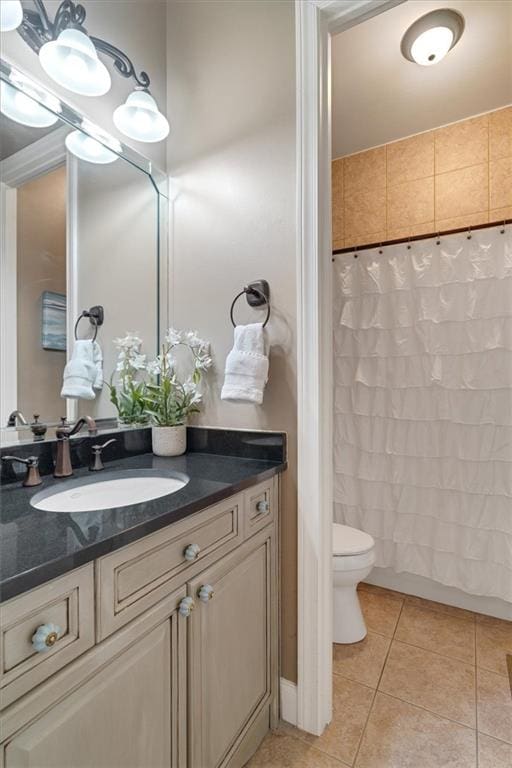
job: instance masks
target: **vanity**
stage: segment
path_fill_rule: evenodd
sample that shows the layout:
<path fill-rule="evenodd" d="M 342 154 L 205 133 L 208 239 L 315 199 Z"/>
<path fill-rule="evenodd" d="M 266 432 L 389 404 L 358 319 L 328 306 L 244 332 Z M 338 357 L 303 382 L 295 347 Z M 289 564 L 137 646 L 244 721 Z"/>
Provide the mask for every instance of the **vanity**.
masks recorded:
<path fill-rule="evenodd" d="M 107 464 L 105 473 L 89 473 L 85 460 L 94 438 L 80 437 L 71 439 L 75 467 L 80 454 L 85 459 L 71 480 L 57 480 L 47 474 L 38 488 L 23 488 L 18 480 L 2 486 L 2 583 L 0 667 L 2 754 L 5 768 L 118 768 L 222 768 L 242 767 L 278 718 L 278 547 L 279 475 L 286 467 L 284 434 L 239 432 L 193 428 L 189 430 L 189 451 L 182 457 L 164 460 L 148 452 L 149 429 L 127 431 L 118 442 L 116 458 Z M 174 493 L 123 507 L 87 512 L 54 512 L 35 509 L 30 500 L 81 480 L 99 482 L 113 473 L 120 478 L 127 472 L 149 477 L 171 473 L 187 481 Z"/>

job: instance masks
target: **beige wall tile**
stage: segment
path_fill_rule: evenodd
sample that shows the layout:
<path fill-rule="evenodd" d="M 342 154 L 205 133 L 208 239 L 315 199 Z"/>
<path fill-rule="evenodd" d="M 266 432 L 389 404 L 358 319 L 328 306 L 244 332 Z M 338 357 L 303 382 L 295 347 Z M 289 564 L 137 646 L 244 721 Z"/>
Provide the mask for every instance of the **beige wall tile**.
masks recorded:
<path fill-rule="evenodd" d="M 333 250 L 341 249 L 345 247 L 345 242 L 344 238 L 342 238 L 337 240 L 333 240 Z"/>
<path fill-rule="evenodd" d="M 386 242 L 387 234 L 385 230 L 377 232 L 368 234 L 368 235 L 361 236 L 345 237 L 345 247 L 359 247 L 368 244 Z"/>
<path fill-rule="evenodd" d="M 431 131 L 426 133 L 415 136 L 396 142 L 391 143 L 387 145 L 387 185 L 393 185 L 434 175 L 434 133 Z"/>
<path fill-rule="evenodd" d="M 438 219 L 435 223 L 435 229 L 438 231 L 442 231 L 460 228 L 472 227 L 487 223 L 489 220 L 488 212 L 484 211 L 473 214 L 446 219 Z"/>
<path fill-rule="evenodd" d="M 507 207 L 496 209 L 491 209 L 489 213 L 489 222 L 497 221 L 501 221 L 505 219 L 509 219 L 512 218 L 512 206 L 505 206 Z"/>
<path fill-rule="evenodd" d="M 344 238 L 344 182 L 343 173 L 344 159 L 339 159 L 332 162 L 332 240 L 338 242 Z"/>
<path fill-rule="evenodd" d="M 387 192 L 387 230 L 396 229 L 402 226 L 414 226 L 434 219 L 434 176 L 426 178 L 419 179 L 388 187 Z"/>
<path fill-rule="evenodd" d="M 390 240 L 399 239 L 427 234 L 435 232 L 435 223 L 433 220 L 419 225 L 399 227 L 395 229 L 388 228 L 387 233 L 387 239 Z"/>
<path fill-rule="evenodd" d="M 487 114 L 479 117 L 469 119 L 435 130 L 435 173 L 437 174 L 478 164 L 488 162 L 488 140 L 489 136 L 488 127 L 489 119 Z"/>
<path fill-rule="evenodd" d="M 407 703 L 378 692 L 372 709 L 355 764 L 355 768 L 446 768 L 476 768 L 476 733 L 472 730 Z"/>
<path fill-rule="evenodd" d="M 504 109 L 495 111 L 489 115 L 489 140 L 490 160 L 495 160 L 504 157 L 508 157 L 512 156 L 512 105 Z"/>
<path fill-rule="evenodd" d="M 383 146 L 353 155 L 344 158 L 344 169 L 345 195 L 366 190 L 385 187 L 386 183 L 386 147 Z"/>
<path fill-rule="evenodd" d="M 490 190 L 490 208 L 493 209 L 504 207 L 512 206 L 512 156 L 491 161 L 489 170 Z"/>
<path fill-rule="evenodd" d="M 444 173 L 435 177 L 435 219 L 445 219 L 458 217 L 482 211 L 488 211 L 488 163 L 483 163 L 471 167 Z"/>
<path fill-rule="evenodd" d="M 386 191 L 384 187 L 376 187 L 361 191 L 345 193 L 345 238 L 358 241 L 362 238 L 377 232 L 382 232 L 386 230 Z"/>

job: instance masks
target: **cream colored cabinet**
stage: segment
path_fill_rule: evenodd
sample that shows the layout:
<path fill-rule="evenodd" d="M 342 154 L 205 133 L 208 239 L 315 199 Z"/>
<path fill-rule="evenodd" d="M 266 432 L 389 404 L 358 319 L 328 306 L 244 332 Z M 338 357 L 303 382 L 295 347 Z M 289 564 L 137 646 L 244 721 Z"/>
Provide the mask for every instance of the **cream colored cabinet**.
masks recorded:
<path fill-rule="evenodd" d="M 277 642 L 278 624 L 277 521 L 278 478 L 273 478 L 23 595 L 3 603 L 0 651 L 0 765 L 4 768 L 242 768 L 277 718 Z M 40 654 L 29 642 L 40 623 L 59 624 L 58 640 Z"/>
<path fill-rule="evenodd" d="M 176 764 L 177 745 L 173 744 L 171 725 L 173 713 L 173 668 L 176 672 L 176 650 L 172 642 L 173 620 L 168 619 L 144 635 L 122 652 L 117 657 L 8 741 L 4 748 L 5 768 L 125 768 L 168 768 Z"/>
<path fill-rule="evenodd" d="M 188 593 L 196 603 L 188 624 L 189 726 L 190 768 L 216 768 L 243 763 L 248 755 L 236 756 L 237 749 L 250 729 L 256 734 L 269 728 L 273 688 L 272 675 L 275 652 L 275 591 L 272 587 L 275 576 L 275 559 L 273 529 L 269 528 L 255 536 L 234 553 L 200 574 L 188 584 Z"/>

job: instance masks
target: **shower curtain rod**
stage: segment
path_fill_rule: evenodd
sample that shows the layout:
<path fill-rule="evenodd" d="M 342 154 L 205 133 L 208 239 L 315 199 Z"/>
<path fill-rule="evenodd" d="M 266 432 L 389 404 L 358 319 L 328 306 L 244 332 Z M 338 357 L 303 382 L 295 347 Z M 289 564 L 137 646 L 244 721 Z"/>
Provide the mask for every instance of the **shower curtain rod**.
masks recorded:
<path fill-rule="evenodd" d="M 508 218 L 492 222 L 478 225 L 434 232 L 402 238 L 382 241 L 373 243 L 333 250 L 332 253 L 333 257 L 342 254 L 353 254 L 356 256 L 359 251 L 381 248 L 386 245 L 392 245 L 404 243 L 406 244 L 421 240 L 443 237 L 449 235 L 480 230 L 498 226 L 505 226 L 512 223 L 512 219 Z"/>

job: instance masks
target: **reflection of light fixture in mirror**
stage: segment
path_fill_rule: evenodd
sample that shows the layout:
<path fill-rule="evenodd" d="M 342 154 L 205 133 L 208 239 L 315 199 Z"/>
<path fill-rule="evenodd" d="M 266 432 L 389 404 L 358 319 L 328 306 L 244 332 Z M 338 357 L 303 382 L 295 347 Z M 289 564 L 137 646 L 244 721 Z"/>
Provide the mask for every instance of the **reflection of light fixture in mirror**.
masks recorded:
<path fill-rule="evenodd" d="M 113 162 L 118 159 L 117 155 L 97 140 L 91 137 L 79 130 L 75 130 L 68 134 L 65 139 L 65 143 L 68 150 L 79 159 L 98 164 L 108 164 Z"/>
<path fill-rule="evenodd" d="M 144 89 L 135 89 L 128 97 L 124 104 L 116 108 L 113 115 L 113 121 L 118 130 L 133 140 L 145 142 L 159 142 L 168 135 L 170 129 L 169 124 L 164 115 L 159 112 L 156 102 L 149 92 Z"/>
<path fill-rule="evenodd" d="M 21 24 L 23 17 L 23 9 L 20 0 L 1 0 L 0 5 L 0 31 L 5 32 L 14 30 Z"/>
<path fill-rule="evenodd" d="M 405 58 L 422 66 L 431 66 L 441 61 L 460 39 L 464 30 L 464 17 L 459 13 L 451 9 L 437 9 L 417 19 L 406 31 L 401 42 L 401 52 Z"/>
<path fill-rule="evenodd" d="M 2 113 L 15 122 L 32 127 L 49 127 L 58 121 L 59 117 L 37 102 L 42 101 L 50 108 L 57 112 L 60 111 L 60 105 L 57 99 L 47 94 L 39 94 L 32 90 L 33 98 L 4 81 L 0 81 L 0 108 Z"/>
<path fill-rule="evenodd" d="M 42 46 L 39 52 L 39 59 L 44 70 L 53 80 L 63 87 L 81 95 L 98 96 L 105 94 L 110 89 L 111 83 L 110 75 L 106 67 L 99 59 L 95 46 L 86 33 L 77 29 L 69 28 L 62 31 L 56 40 L 47 42 Z"/>

